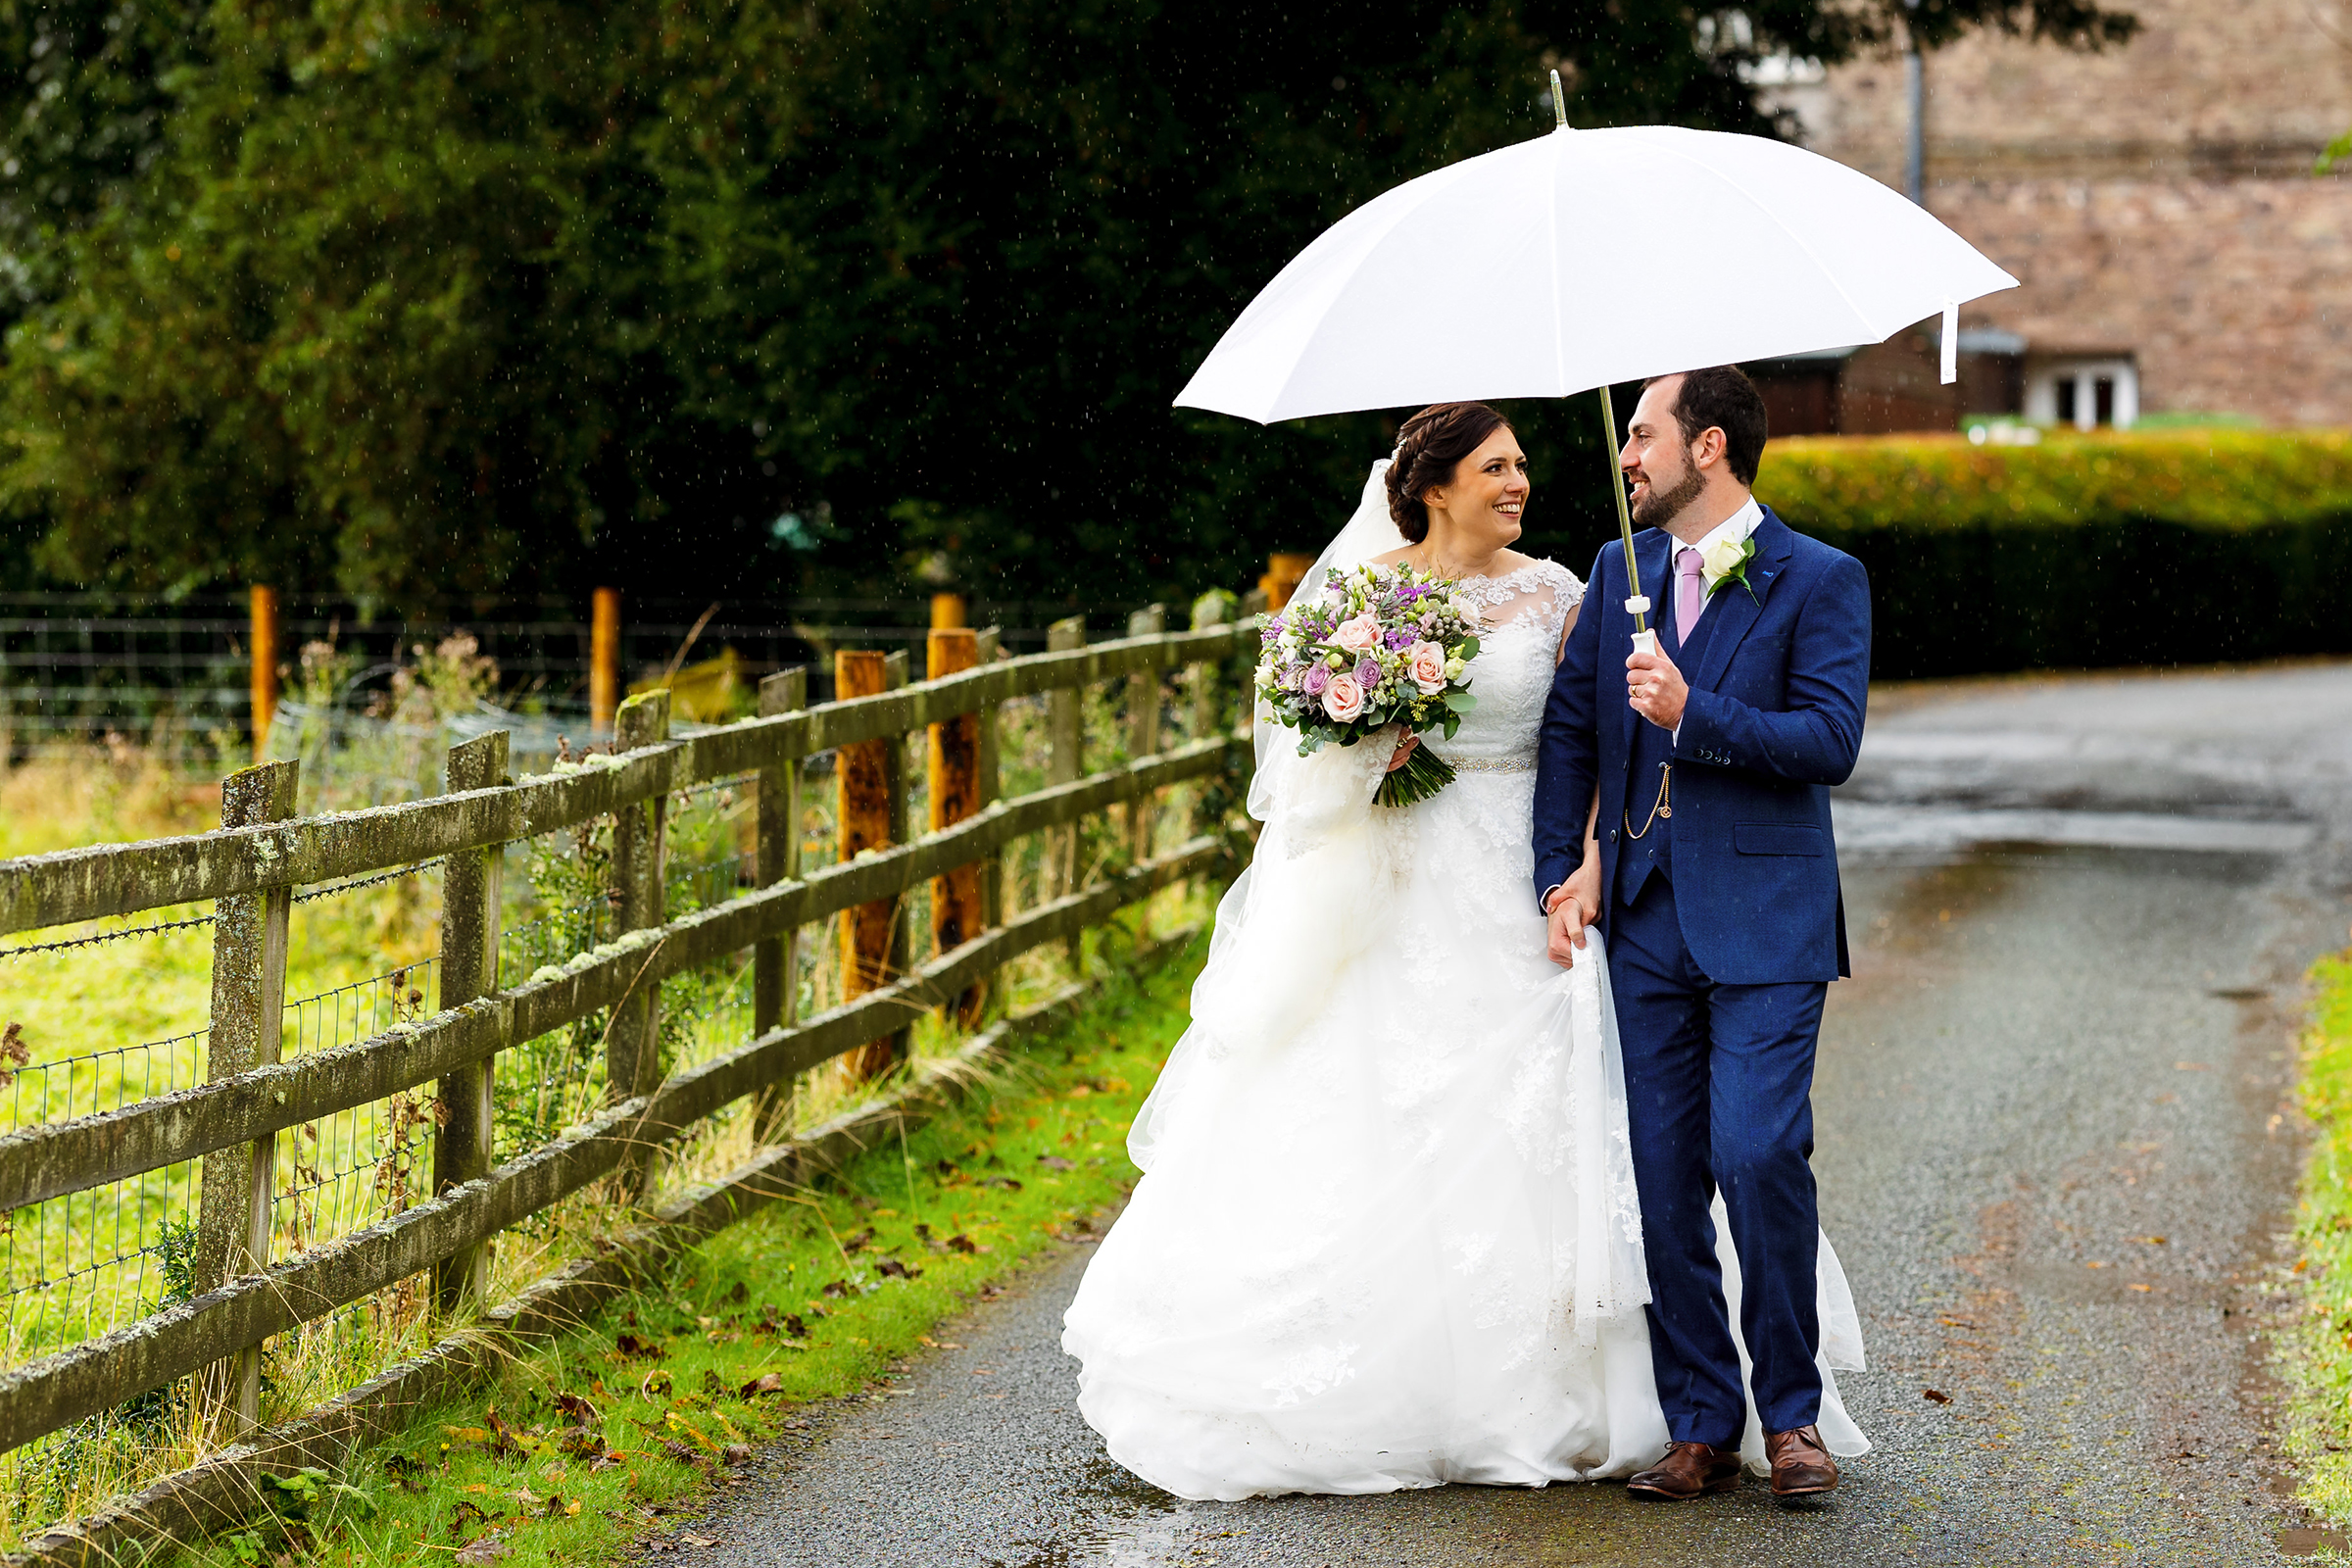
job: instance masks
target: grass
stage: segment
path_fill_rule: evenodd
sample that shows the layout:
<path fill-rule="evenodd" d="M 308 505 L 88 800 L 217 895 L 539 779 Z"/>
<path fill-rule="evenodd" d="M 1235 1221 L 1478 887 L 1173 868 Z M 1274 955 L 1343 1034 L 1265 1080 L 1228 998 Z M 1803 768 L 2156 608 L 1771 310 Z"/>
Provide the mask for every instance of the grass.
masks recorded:
<path fill-rule="evenodd" d="M 2299 1273 L 2305 1278 L 2303 1309 L 2281 1347 L 2282 1367 L 2291 1393 L 2286 1446 L 2302 1471 L 2301 1498 L 2313 1509 L 2338 1524 L 2352 1522 L 2352 950 L 2320 960 L 2311 971 L 2317 999 L 2304 1044 L 2301 1100 L 2314 1128 L 2298 1217 Z"/>
<path fill-rule="evenodd" d="M 876 1397 L 948 1318 L 1121 1199 L 1135 1178 L 1123 1137 L 1186 1018 L 1185 993 L 1205 953 L 1205 940 L 1140 977 L 1113 963 L 1105 990 L 963 1105 L 854 1165 L 835 1183 L 768 1208 L 681 1258 L 662 1288 L 635 1295 L 544 1351 L 515 1361 L 493 1390 L 434 1412 L 398 1441 L 357 1456 L 348 1474 L 277 1478 L 277 1516 L 188 1553 L 205 1565 L 280 1561 L 361 1566 L 442 1558 L 522 1567 L 614 1561 L 642 1536 L 662 1533 L 754 1444 L 806 1425 L 813 1401 Z"/>

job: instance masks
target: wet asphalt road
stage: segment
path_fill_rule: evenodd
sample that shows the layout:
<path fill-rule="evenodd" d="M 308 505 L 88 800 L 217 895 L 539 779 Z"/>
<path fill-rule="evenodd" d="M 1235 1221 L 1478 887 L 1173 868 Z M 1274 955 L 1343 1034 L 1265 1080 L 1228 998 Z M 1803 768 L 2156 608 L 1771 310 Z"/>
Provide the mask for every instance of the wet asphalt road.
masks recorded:
<path fill-rule="evenodd" d="M 2266 1326 L 2289 1308 L 2287 1230 L 2301 1143 L 2288 1093 L 2304 968 L 2345 939 L 2352 908 L 2352 665 L 2216 676 L 2003 683 L 1886 694 L 1838 813 L 1857 977 L 1833 989 L 1815 1090 L 1822 1205 L 1863 1310 L 1872 1370 L 1842 1379 L 1850 1406 L 1878 1446 L 1824 1507 L 1783 1511 L 1752 1482 L 1737 1495 L 1680 1507 L 1640 1506 L 1613 1485 L 1183 1505 L 1118 1471 L 1074 1413 L 1072 1365 L 1058 1353 L 1059 1316 L 1089 1252 L 1076 1245 L 940 1335 L 956 1345 L 913 1365 L 888 1392 L 821 1415 L 801 1441 L 775 1450 L 695 1529 L 721 1544 L 694 1555 L 713 1567 L 825 1565 L 1530 1564 L 2259 1563 L 2316 1544 L 2276 1459 Z"/>

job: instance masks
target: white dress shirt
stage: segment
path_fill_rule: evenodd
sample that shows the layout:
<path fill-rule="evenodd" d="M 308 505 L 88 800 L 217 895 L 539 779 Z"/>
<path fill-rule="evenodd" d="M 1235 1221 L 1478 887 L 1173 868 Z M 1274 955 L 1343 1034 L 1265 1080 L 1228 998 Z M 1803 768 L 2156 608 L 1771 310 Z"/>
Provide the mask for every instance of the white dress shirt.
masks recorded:
<path fill-rule="evenodd" d="M 1751 497 L 1740 509 L 1701 537 L 1695 544 L 1676 543 L 1669 556 L 1667 584 L 1663 602 L 1663 613 L 1673 614 L 1680 560 L 1684 553 L 1694 551 L 1702 556 L 1721 541 L 1742 542 L 1760 525 L 1762 514 L 1761 506 Z M 1700 619 L 1714 596 L 1704 595 L 1701 602 Z"/>

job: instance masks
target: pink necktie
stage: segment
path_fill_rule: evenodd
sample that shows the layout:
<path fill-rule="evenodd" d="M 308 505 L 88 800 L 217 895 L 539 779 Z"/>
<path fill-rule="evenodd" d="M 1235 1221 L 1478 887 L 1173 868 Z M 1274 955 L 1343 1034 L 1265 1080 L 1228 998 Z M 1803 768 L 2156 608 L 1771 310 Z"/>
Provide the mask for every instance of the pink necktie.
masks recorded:
<path fill-rule="evenodd" d="M 1688 641 L 1703 608 L 1702 575 L 1702 560 L 1699 550 L 1682 546 L 1676 552 L 1676 608 L 1678 644 Z"/>

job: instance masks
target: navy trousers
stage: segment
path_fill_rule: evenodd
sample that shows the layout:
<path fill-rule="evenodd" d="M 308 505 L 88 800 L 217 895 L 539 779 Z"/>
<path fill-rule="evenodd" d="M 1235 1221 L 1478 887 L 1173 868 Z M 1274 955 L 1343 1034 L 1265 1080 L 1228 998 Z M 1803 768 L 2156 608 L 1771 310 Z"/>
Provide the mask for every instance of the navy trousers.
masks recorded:
<path fill-rule="evenodd" d="M 1752 1362 L 1752 1388 L 1764 1431 L 1783 1431 L 1813 1424 L 1819 1410 L 1816 1188 L 1809 1162 L 1813 1141 L 1810 1089 L 1826 986 L 1818 982 L 1739 986 L 1714 984 L 1694 965 L 1679 925 L 1670 877 L 1653 873 L 1609 921 L 1608 960 L 1624 1056 L 1632 1145 L 1652 1299 L 1647 1309 L 1657 1388 L 1673 1440 L 1737 1445 L 1745 1421 L 1739 1356 L 1725 1306 L 1709 1201 L 1721 1190 L 1742 1277 L 1741 1333 Z"/>

